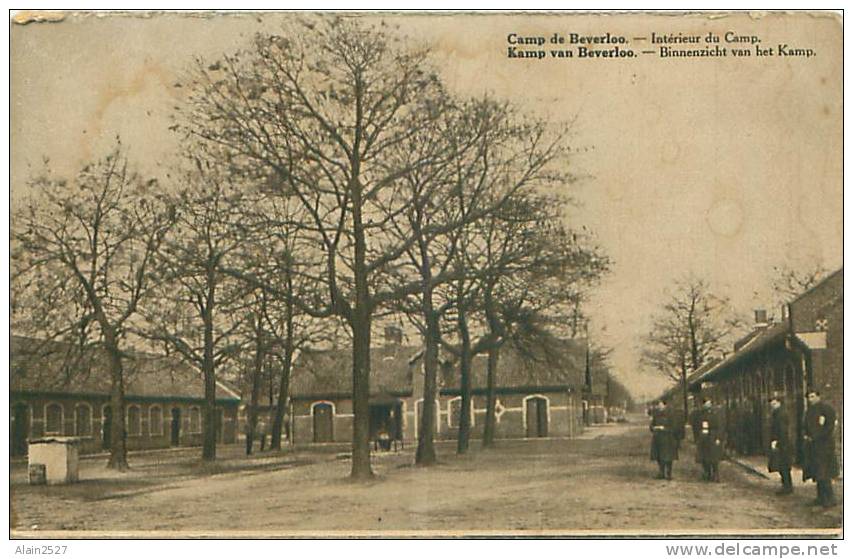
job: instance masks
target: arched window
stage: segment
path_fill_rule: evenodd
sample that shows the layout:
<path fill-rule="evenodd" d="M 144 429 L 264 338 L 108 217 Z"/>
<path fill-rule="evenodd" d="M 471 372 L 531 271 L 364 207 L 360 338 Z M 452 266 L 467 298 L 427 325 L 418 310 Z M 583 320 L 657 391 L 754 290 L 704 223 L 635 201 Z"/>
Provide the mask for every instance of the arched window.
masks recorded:
<path fill-rule="evenodd" d="M 45 434 L 61 435 L 63 431 L 64 414 L 62 405 L 55 403 L 50 403 L 45 406 Z"/>
<path fill-rule="evenodd" d="M 152 406 L 149 410 L 149 436 L 163 436 L 163 423 L 162 408 L 159 406 Z"/>
<path fill-rule="evenodd" d="M 198 406 L 194 406 L 189 409 L 189 432 L 195 434 L 201 433 L 201 418 L 200 409 Z"/>
<path fill-rule="evenodd" d="M 92 407 L 87 403 L 80 403 L 75 406 L 75 436 L 92 436 Z"/>
<path fill-rule="evenodd" d="M 141 436 L 141 412 L 139 406 L 135 405 L 130 405 L 127 409 L 127 431 L 128 436 Z"/>

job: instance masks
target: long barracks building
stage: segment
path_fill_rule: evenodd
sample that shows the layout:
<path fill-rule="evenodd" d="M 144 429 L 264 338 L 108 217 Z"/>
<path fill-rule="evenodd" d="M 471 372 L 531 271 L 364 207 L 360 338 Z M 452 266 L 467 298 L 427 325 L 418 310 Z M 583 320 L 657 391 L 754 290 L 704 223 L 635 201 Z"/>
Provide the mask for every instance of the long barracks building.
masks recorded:
<path fill-rule="evenodd" d="M 840 269 L 785 305 L 781 322 L 759 321 L 750 333 L 735 344 L 733 353 L 691 378 L 690 389 L 694 395 L 708 394 L 725 409 L 727 422 L 727 443 L 730 451 L 746 454 L 763 453 L 769 444 L 769 398 L 774 392 L 782 395 L 790 419 L 790 439 L 796 442 L 798 459 L 802 458 L 803 421 L 806 407 L 806 391 L 814 389 L 838 412 L 839 424 L 836 430 L 836 447 L 842 457 L 843 425 L 843 269 Z"/>

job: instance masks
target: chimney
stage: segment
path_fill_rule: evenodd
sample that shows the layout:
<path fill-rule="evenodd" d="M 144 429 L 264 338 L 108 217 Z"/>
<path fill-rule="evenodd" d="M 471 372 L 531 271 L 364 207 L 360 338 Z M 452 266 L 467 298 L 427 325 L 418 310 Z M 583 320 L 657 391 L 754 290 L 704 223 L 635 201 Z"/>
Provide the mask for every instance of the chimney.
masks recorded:
<path fill-rule="evenodd" d="M 385 326 L 384 333 L 386 346 L 397 346 L 402 345 L 403 337 L 402 331 L 399 327 L 395 326 Z"/>
<path fill-rule="evenodd" d="M 755 320 L 754 324 L 754 328 L 762 328 L 768 325 L 767 311 L 764 309 L 756 309 L 754 312 Z"/>

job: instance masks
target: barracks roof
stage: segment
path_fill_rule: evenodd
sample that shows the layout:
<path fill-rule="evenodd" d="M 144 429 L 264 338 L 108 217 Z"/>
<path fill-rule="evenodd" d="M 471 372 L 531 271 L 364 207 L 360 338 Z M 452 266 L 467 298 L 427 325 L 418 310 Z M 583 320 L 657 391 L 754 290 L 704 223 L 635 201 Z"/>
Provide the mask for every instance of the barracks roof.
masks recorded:
<path fill-rule="evenodd" d="M 587 352 L 585 343 L 574 340 L 563 340 L 559 349 L 550 353 L 547 357 L 540 355 L 524 355 L 507 347 L 501 348 L 496 382 L 497 392 L 564 390 L 583 387 Z M 327 350 L 303 350 L 294 364 L 291 391 L 292 398 L 350 398 L 352 393 L 352 354 L 350 348 Z M 422 374 L 422 347 L 391 344 L 371 349 L 370 393 L 372 398 L 387 396 L 408 396 L 412 394 L 414 375 Z M 454 394 L 459 392 L 458 362 L 442 351 L 438 376 L 441 394 Z M 475 394 L 486 390 L 487 355 L 478 355 L 472 361 L 472 385 Z"/>
<path fill-rule="evenodd" d="M 760 329 L 734 352 L 693 380 L 692 384 L 716 380 L 725 376 L 736 370 L 736 366 L 745 360 L 763 350 L 785 341 L 788 331 L 788 326 L 784 323 L 775 323 Z"/>
<path fill-rule="evenodd" d="M 317 350 L 303 349 L 294 364 L 293 375 L 291 383 L 291 396 L 295 398 L 322 397 L 350 397 L 352 393 L 352 348 L 340 349 Z M 412 371 L 415 366 L 414 360 L 421 348 L 401 345 L 370 348 L 370 395 L 386 394 L 398 396 L 406 396 L 412 393 Z"/>
<path fill-rule="evenodd" d="M 102 348 L 91 348 L 79 349 L 66 343 L 16 336 L 10 336 L 10 388 L 12 392 L 40 393 L 58 395 L 105 396 L 109 394 L 111 382 L 106 353 Z M 125 394 L 127 399 L 176 400 L 204 400 L 204 390 L 201 372 L 175 357 L 138 352 L 130 352 L 124 361 L 125 383 Z M 217 401 L 239 401 L 239 395 L 225 383 L 217 381 L 216 396 Z"/>
<path fill-rule="evenodd" d="M 544 391 L 553 390 L 579 389 L 585 384 L 586 350 L 585 340 L 561 340 L 559 346 L 547 354 L 539 353 L 523 353 L 509 346 L 503 346 L 500 350 L 495 384 L 499 392 L 526 392 L 532 390 Z M 472 361 L 472 385 L 474 392 L 485 392 L 487 385 L 488 359 L 487 354 L 479 354 Z M 457 367 L 453 367 L 453 374 L 442 375 L 441 393 L 459 393 L 460 381 Z M 594 386 L 598 376 L 603 384 L 605 382 L 594 368 L 593 373 Z"/>

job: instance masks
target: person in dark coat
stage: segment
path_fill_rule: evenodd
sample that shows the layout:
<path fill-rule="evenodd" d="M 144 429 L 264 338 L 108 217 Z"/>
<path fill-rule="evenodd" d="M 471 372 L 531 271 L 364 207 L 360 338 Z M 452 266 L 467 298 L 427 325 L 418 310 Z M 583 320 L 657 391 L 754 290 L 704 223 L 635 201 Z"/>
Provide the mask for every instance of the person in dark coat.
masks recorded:
<path fill-rule="evenodd" d="M 246 455 L 248 456 L 252 454 L 254 433 L 251 426 L 251 421 L 247 410 L 245 421 L 243 422 L 242 431 L 245 437 L 245 441 L 246 445 L 245 450 Z"/>
<path fill-rule="evenodd" d="M 829 508 L 835 504 L 835 500 L 832 485 L 832 478 L 836 477 L 839 472 L 838 463 L 835 451 L 835 440 L 836 412 L 831 406 L 821 401 L 820 394 L 814 390 L 810 390 L 807 395 L 809 404 L 805 419 L 805 434 L 804 438 L 805 462 L 803 470 L 803 480 L 814 479 L 817 485 L 817 498 L 814 504 Z"/>
<path fill-rule="evenodd" d="M 691 427 L 691 430 L 694 443 L 698 440 L 699 432 L 700 418 L 704 410 L 700 407 L 696 407 L 690 414 L 689 419 L 689 423 Z"/>
<path fill-rule="evenodd" d="M 692 414 L 692 428 L 696 450 L 696 462 L 701 464 L 703 468 L 703 480 L 719 482 L 719 464 L 723 455 L 724 428 L 721 414 L 713 406 L 711 398 L 704 398 L 703 407 Z"/>
<path fill-rule="evenodd" d="M 657 404 L 656 408 L 652 414 L 652 419 L 650 423 L 650 429 L 652 436 L 650 459 L 658 463 L 659 469 L 657 479 L 672 479 L 672 462 L 678 459 L 678 446 L 676 418 L 669 409 L 665 401 L 661 400 Z"/>
<path fill-rule="evenodd" d="M 771 409 L 770 428 L 769 436 L 770 440 L 770 447 L 768 451 L 768 472 L 779 472 L 781 478 L 782 488 L 777 491 L 776 495 L 789 495 L 793 493 L 793 487 L 791 474 L 792 456 L 792 447 L 789 437 L 789 423 L 788 416 L 783 407 L 781 397 L 774 395 L 769 401 Z"/>

